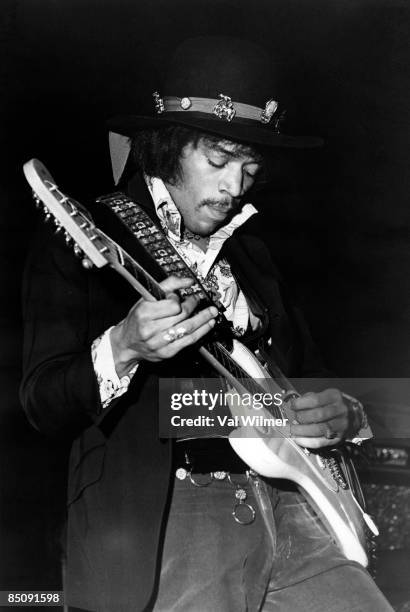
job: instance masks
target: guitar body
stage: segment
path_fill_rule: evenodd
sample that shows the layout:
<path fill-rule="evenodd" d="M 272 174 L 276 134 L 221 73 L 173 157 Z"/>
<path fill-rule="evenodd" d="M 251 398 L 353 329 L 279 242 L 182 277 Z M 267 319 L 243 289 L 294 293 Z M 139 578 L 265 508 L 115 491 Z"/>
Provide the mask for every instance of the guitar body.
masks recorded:
<path fill-rule="evenodd" d="M 299 446 L 290 436 L 290 424 L 293 418 L 288 398 L 298 396 L 297 392 L 291 387 L 287 391 L 284 402 L 276 412 L 283 419 L 287 419 L 287 424 L 279 427 L 269 425 L 238 427 L 229 436 L 230 445 L 246 464 L 259 474 L 269 478 L 287 479 L 296 483 L 328 529 L 331 535 L 347 558 L 367 567 L 365 522 L 375 534 L 377 529 L 371 519 L 364 511 L 355 497 L 350 477 L 340 464 L 337 450 L 311 451 Z M 99 268 L 108 265 L 124 277 L 145 300 L 154 301 L 163 297 L 163 292 L 158 282 L 153 278 L 117 244 L 97 227 L 78 203 L 61 192 L 44 166 L 36 159 L 25 164 L 24 171 L 27 179 L 34 191 L 37 204 L 43 207 L 47 219 L 52 217 L 58 229 L 63 230 L 67 243 L 74 242 L 75 252 L 83 257 L 83 264 L 87 268 L 93 265 Z M 229 385 L 240 392 L 246 390 L 236 372 L 255 382 L 260 391 L 283 393 L 284 376 L 273 376 L 251 351 L 237 340 L 233 340 L 231 349 L 217 341 L 202 345 L 198 350 L 205 359 L 225 378 Z M 240 416 L 255 410 L 241 406 L 230 406 L 232 416 Z M 261 408 L 257 414 L 268 419 L 273 415 L 265 408 Z M 272 363 L 272 372 L 278 371 L 276 365 Z"/>
<path fill-rule="evenodd" d="M 264 425 L 262 430 L 249 426 L 238 428 L 230 434 L 229 441 L 235 452 L 257 473 L 269 478 L 287 479 L 296 483 L 335 540 L 346 557 L 359 563 L 364 566 L 368 564 L 366 550 L 366 537 L 362 513 L 350 489 L 342 489 L 334 479 L 328 466 L 319 453 L 310 452 L 296 444 L 290 437 L 290 426 L 273 429 L 270 433 Z M 256 378 L 263 387 L 263 379 L 266 379 L 266 390 L 273 391 L 270 374 L 244 345 L 234 339 L 231 356 L 252 378 Z M 289 403 L 285 402 L 281 407 L 282 415 L 290 422 L 293 417 L 289 410 Z M 263 408 L 257 412 L 267 419 L 272 416 Z M 235 413 L 235 407 L 231 407 L 231 411 Z"/>

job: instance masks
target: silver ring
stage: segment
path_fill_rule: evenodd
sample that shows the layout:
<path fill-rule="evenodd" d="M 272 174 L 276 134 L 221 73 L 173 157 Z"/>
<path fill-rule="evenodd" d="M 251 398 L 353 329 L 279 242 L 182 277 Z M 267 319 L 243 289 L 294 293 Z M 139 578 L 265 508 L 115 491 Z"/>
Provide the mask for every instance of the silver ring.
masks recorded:
<path fill-rule="evenodd" d="M 186 329 L 183 327 L 178 327 L 176 330 L 176 339 L 180 339 L 184 337 L 186 333 Z"/>
<path fill-rule="evenodd" d="M 171 343 L 175 341 L 177 337 L 177 334 L 173 328 L 170 328 L 163 336 L 164 340 L 168 343 Z"/>
<path fill-rule="evenodd" d="M 252 505 L 248 503 L 240 502 L 236 503 L 232 512 L 232 516 L 236 522 L 242 525 L 246 525 L 250 524 L 254 522 L 256 516 L 256 512 Z M 244 510 L 248 513 L 247 517 L 242 518 L 238 515 L 238 511 L 239 507 L 243 512 Z"/>
<path fill-rule="evenodd" d="M 206 487 L 210 485 L 214 478 L 213 473 L 209 473 L 209 480 L 202 482 L 199 481 L 194 478 L 191 471 L 189 471 L 189 478 L 192 484 L 197 487 L 201 488 L 202 487 Z"/>
<path fill-rule="evenodd" d="M 242 487 L 249 482 L 249 471 L 246 471 L 245 474 L 240 474 L 241 477 L 242 475 L 245 479 L 245 482 L 243 482 L 243 480 L 240 482 L 236 481 L 231 477 L 231 473 L 228 473 L 228 479 L 229 483 L 235 487 Z"/>

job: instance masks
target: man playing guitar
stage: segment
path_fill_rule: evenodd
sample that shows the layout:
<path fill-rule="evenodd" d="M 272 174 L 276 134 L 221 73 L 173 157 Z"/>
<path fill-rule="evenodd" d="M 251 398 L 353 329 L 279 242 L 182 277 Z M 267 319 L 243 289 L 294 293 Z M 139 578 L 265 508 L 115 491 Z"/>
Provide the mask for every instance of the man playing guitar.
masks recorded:
<path fill-rule="evenodd" d="M 317 377 L 324 371 L 300 313 L 284 292 L 267 248 L 254 230 L 254 208 L 246 199 L 264 171 L 267 152 L 278 155 L 282 147 L 310 147 L 319 144 L 318 139 L 293 137 L 280 133 L 283 113 L 270 72 L 270 59 L 254 44 L 233 39 L 204 38 L 187 41 L 178 49 L 168 75 L 163 97 L 155 91 L 153 116 L 120 117 L 111 121 L 111 149 L 116 182 L 143 209 L 214 299 L 203 308 L 189 291 L 194 279 L 173 275 L 161 282 L 159 299 L 135 298 L 135 292 L 110 270 L 87 270 L 45 229 L 30 257 L 25 288 L 25 373 L 21 392 L 26 412 L 36 428 L 53 435 L 71 435 L 74 440 L 69 474 L 66 597 L 69 605 L 82 610 L 184 612 L 343 610 L 392 610 L 354 553 L 346 556 L 293 482 L 292 470 L 280 472 L 281 479 L 262 476 L 235 453 L 226 439 L 166 440 L 158 436 L 158 381 L 162 378 L 196 378 L 209 375 L 209 367 L 195 352 L 216 329 L 221 304 L 234 336 L 252 350 L 259 349 L 288 376 Z M 334 388 L 292 397 L 290 435 L 297 457 L 324 451 L 363 434 L 367 420 L 360 404 Z"/>

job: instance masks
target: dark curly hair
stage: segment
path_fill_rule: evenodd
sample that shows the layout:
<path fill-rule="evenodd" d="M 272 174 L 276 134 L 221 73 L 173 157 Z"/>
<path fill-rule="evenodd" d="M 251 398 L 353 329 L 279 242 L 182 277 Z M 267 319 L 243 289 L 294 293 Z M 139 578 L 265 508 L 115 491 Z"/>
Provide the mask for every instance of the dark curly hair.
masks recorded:
<path fill-rule="evenodd" d="M 139 131 L 131 140 L 131 149 L 134 161 L 141 171 L 148 176 L 157 177 L 171 184 L 181 179 L 181 167 L 180 163 L 182 150 L 189 144 L 196 146 L 201 140 L 210 145 L 226 141 L 223 137 L 176 125 L 156 129 Z M 252 155 L 263 161 L 263 154 L 255 147 L 240 143 L 236 143 L 235 154 Z"/>

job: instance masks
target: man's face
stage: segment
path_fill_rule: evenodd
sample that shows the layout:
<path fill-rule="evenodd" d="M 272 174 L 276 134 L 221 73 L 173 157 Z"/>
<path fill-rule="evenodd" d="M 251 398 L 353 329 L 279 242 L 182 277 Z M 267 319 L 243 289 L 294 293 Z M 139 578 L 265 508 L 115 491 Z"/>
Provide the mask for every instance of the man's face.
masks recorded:
<path fill-rule="evenodd" d="M 221 226 L 226 224 L 240 209 L 240 203 L 245 193 L 251 188 L 260 169 L 261 163 L 260 157 L 250 148 L 225 140 L 213 142 L 203 138 L 196 144 L 190 143 L 183 150 L 181 156 L 181 175 L 179 180 L 174 184 L 167 183 L 167 187 L 183 218 L 186 229 L 201 236 L 208 236 Z"/>

